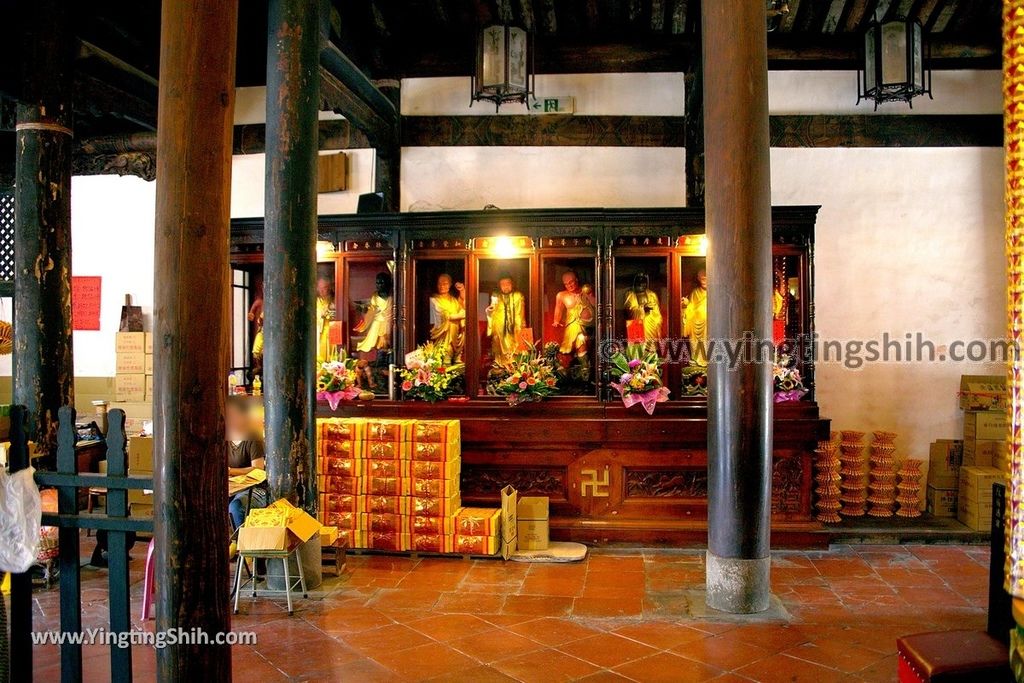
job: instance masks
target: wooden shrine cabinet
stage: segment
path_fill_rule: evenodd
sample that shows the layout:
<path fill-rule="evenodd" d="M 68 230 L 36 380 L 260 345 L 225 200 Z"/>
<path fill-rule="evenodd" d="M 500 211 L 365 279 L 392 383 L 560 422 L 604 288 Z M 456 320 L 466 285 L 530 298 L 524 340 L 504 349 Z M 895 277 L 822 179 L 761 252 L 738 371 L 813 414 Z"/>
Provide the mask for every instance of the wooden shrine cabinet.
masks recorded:
<path fill-rule="evenodd" d="M 704 545 L 707 527 L 707 405 L 684 333 L 685 304 L 700 286 L 706 248 L 702 210 L 683 209 L 490 211 L 321 216 L 319 240 L 334 247 L 338 343 L 352 355 L 360 340 L 357 328 L 379 273 L 392 275 L 393 328 L 390 349 L 379 354 L 374 401 L 342 402 L 336 411 L 321 403 L 319 415 L 461 420 L 463 451 L 461 490 L 464 505 L 496 505 L 501 487 L 511 484 L 523 495 L 542 495 L 551 498 L 551 538 L 596 543 Z M 829 435 L 829 421 L 820 416 L 813 392 L 813 356 L 801 353 L 801 344 L 813 336 L 813 235 L 817 207 L 776 207 L 773 211 L 776 344 L 791 355 L 810 392 L 800 400 L 776 404 L 772 516 L 774 546 L 823 546 L 828 540 L 812 513 L 814 448 Z M 496 299 L 501 281 L 522 294 L 523 319 L 538 347 L 557 345 L 581 381 L 566 383 L 563 395 L 512 407 L 488 391 L 487 374 L 496 350 L 488 335 L 487 307 Z M 461 400 L 432 403 L 401 399 L 399 381 L 389 382 L 386 372 L 431 337 L 431 299 L 446 274 L 452 288 L 461 283 L 465 313 L 462 358 L 465 363 L 465 392 Z M 649 416 L 638 406 L 627 409 L 610 385 L 609 351 L 626 340 L 630 306 L 637 305 L 630 292 L 641 292 L 646 307 L 660 312 L 660 330 L 649 329 L 665 337 L 663 378 L 672 395 Z M 568 281 L 593 304 L 572 335 L 556 323 L 556 300 Z M 233 222 L 233 251 L 240 265 L 259 260 L 262 220 Z"/>

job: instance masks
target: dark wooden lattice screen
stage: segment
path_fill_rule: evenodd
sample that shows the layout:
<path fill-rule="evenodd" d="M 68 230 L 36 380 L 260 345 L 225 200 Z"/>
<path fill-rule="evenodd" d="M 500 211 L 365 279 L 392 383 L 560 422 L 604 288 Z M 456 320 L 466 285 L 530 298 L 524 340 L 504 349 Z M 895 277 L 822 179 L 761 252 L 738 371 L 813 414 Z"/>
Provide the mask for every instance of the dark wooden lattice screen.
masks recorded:
<path fill-rule="evenodd" d="M 14 282 L 14 193 L 9 190 L 0 190 L 0 282 Z"/>

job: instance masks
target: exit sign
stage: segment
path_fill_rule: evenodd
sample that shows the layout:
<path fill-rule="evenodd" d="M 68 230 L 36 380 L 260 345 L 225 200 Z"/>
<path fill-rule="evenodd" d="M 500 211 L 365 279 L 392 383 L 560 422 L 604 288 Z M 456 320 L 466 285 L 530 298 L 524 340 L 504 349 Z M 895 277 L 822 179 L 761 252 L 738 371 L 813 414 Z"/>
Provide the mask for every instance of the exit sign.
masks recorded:
<path fill-rule="evenodd" d="M 574 97 L 570 96 L 560 96 L 556 97 L 541 97 L 535 98 L 531 101 L 530 110 L 532 114 L 573 114 L 575 109 Z"/>

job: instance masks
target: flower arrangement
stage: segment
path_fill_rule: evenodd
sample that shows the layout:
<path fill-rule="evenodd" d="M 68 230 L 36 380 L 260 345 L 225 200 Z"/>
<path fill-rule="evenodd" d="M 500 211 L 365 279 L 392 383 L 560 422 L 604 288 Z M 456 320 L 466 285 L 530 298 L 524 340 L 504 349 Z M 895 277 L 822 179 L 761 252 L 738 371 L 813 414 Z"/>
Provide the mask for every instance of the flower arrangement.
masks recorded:
<path fill-rule="evenodd" d="M 661 362 L 656 353 L 648 349 L 642 344 L 629 344 L 625 350 L 612 355 L 611 362 L 618 375 L 618 382 L 611 382 L 611 386 L 618 390 L 626 407 L 640 403 L 649 415 L 653 414 L 656 403 L 666 401 L 670 391 L 662 385 L 660 370 Z"/>
<path fill-rule="evenodd" d="M 682 385 L 683 393 L 688 396 L 706 396 L 708 392 L 708 388 L 707 367 L 696 364 L 682 367 Z"/>
<path fill-rule="evenodd" d="M 782 354 L 777 357 L 773 370 L 774 402 L 778 403 L 796 401 L 800 400 L 804 395 L 808 393 L 802 382 L 801 375 L 793 358 L 786 354 Z"/>
<path fill-rule="evenodd" d="M 464 386 L 464 363 L 448 363 L 444 348 L 428 342 L 405 356 L 406 367 L 397 370 L 402 380 L 401 388 L 406 397 L 433 402 L 461 393 Z"/>
<path fill-rule="evenodd" d="M 324 362 L 320 367 L 316 382 L 317 400 L 327 400 L 332 410 L 336 410 L 340 400 L 350 400 L 355 398 L 359 395 L 358 380 L 358 373 L 355 360 L 343 357 L 338 360 Z"/>
<path fill-rule="evenodd" d="M 553 361 L 547 356 L 539 353 L 534 349 L 515 353 L 507 363 L 496 363 L 492 369 L 489 387 L 494 394 L 505 396 L 510 405 L 517 405 L 524 402 L 539 401 L 558 392 L 558 378 Z"/>

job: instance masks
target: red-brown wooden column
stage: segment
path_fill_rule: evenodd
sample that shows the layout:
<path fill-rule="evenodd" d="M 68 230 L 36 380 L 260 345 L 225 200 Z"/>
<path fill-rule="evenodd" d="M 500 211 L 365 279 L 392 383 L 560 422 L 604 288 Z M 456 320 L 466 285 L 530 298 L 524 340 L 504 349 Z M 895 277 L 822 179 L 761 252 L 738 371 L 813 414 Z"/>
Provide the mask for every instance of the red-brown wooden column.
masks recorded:
<path fill-rule="evenodd" d="M 229 215 L 238 0 L 180 0 L 162 3 L 159 90 L 154 303 L 155 330 L 154 351 L 156 599 L 157 630 L 200 628 L 209 635 L 230 631 L 226 448 L 223 417 L 226 399 L 229 343 Z M 230 681 L 231 657 L 229 645 L 176 645 L 157 650 L 159 681 Z"/>
<path fill-rule="evenodd" d="M 713 342 L 734 344 L 747 337 L 751 353 L 762 352 L 755 340 L 771 340 L 771 218 L 765 5 L 747 0 L 717 0 L 702 4 L 704 113 L 709 295 L 709 336 Z M 709 414 L 708 457 L 709 535 L 707 559 L 707 602 L 710 607 L 735 614 L 764 611 L 770 602 L 769 550 L 772 426 L 771 357 L 765 362 L 741 362 L 735 367 L 716 357 L 709 364 Z"/>
<path fill-rule="evenodd" d="M 305 0 L 270 0 L 267 66 L 265 237 L 265 347 L 264 364 L 267 466 L 271 497 L 287 497 L 315 513 L 315 412 L 316 312 L 315 289 L 317 224 L 316 220 L 319 80 L 319 4 Z"/>
<path fill-rule="evenodd" d="M 74 404 L 71 302 L 71 205 L 73 60 L 76 41 L 71 25 L 71 5 L 57 0 L 38 0 L 21 9 L 23 91 L 16 113 L 15 230 L 15 281 L 14 316 L 17 326 L 13 355 L 13 402 L 27 407 L 29 416 L 29 436 L 44 452 L 55 452 L 59 407 Z"/>

